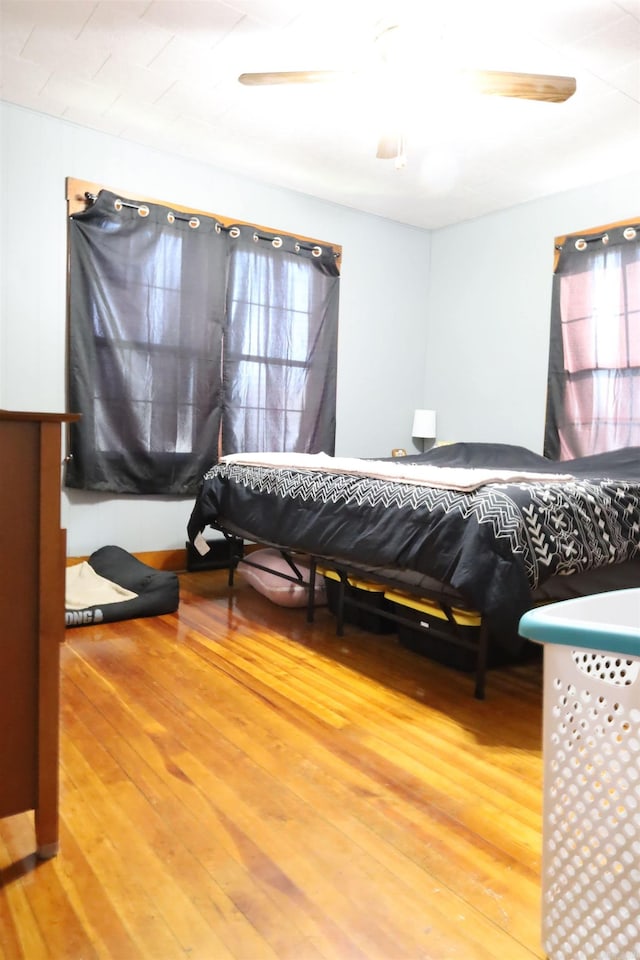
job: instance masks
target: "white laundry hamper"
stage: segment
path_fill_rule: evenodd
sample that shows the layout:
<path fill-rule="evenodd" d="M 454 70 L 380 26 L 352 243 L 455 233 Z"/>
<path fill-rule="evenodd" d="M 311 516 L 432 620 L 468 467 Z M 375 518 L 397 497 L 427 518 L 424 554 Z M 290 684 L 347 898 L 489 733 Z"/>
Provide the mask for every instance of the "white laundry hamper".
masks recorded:
<path fill-rule="evenodd" d="M 529 611 L 520 621 L 520 634 L 544 645 L 543 759 L 544 769 L 542 887 L 542 944 L 550 960 L 640 960 L 640 588 L 588 596 L 555 603 Z"/>

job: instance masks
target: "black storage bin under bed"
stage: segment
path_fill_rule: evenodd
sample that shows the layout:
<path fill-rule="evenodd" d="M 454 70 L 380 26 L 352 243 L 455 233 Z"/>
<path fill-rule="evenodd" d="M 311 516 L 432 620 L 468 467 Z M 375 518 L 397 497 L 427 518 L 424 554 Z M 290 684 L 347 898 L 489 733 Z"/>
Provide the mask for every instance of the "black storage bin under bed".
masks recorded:
<path fill-rule="evenodd" d="M 399 640 L 401 645 L 446 666 L 465 672 L 476 672 L 478 662 L 478 651 L 482 618 L 480 612 L 445 605 L 434 599 L 416 596 L 400 591 L 387 591 L 384 596 L 392 611 L 404 620 L 415 621 L 415 628 L 400 621 L 397 626 Z M 530 655 L 530 649 L 527 645 L 523 652 L 516 657 L 500 644 L 489 642 L 487 652 L 487 667 L 497 667 L 522 661 Z"/>
<path fill-rule="evenodd" d="M 444 665 L 466 672 L 476 671 L 481 623 L 481 616 L 478 612 L 454 607 L 445 607 L 436 600 L 407 594 L 400 591 L 387 591 L 384 597 L 398 616 L 415 622 L 415 628 L 404 623 L 398 623 L 398 634 L 401 645 Z M 489 646 L 487 666 L 497 665 L 496 658 L 501 652 Z"/>
<path fill-rule="evenodd" d="M 350 575 L 345 579 L 344 588 L 343 621 L 375 634 L 396 633 L 397 627 L 394 622 L 380 615 L 381 611 L 390 612 L 391 607 L 384 594 L 387 587 L 383 584 L 364 580 Z M 336 617 L 339 612 L 339 597 L 341 574 L 334 570 L 318 567 L 318 573 L 324 576 L 328 608 Z"/>

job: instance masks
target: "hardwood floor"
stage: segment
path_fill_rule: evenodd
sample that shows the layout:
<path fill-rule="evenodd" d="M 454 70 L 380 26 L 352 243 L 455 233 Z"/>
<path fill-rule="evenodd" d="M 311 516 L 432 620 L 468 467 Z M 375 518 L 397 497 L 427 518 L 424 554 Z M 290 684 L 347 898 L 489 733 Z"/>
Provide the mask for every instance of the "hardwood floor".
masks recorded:
<path fill-rule="evenodd" d="M 472 699 L 472 677 L 441 667 L 399 646 L 396 635 L 376 636 L 349 626 L 343 639 L 335 636 L 335 622 L 326 609 L 318 610 L 315 625 L 306 624 L 304 611 L 277 608 L 240 583 L 229 593 L 223 571 L 181 575 L 181 604 L 177 615 L 68 630 L 62 652 L 61 785 L 61 853 L 49 862 L 35 861 L 32 816 L 24 814 L 0 821 L 0 959 L 5 960 L 178 960 L 529 960 L 545 956 L 540 947 L 541 767 L 541 672 L 539 663 L 489 671 L 487 701 Z"/>

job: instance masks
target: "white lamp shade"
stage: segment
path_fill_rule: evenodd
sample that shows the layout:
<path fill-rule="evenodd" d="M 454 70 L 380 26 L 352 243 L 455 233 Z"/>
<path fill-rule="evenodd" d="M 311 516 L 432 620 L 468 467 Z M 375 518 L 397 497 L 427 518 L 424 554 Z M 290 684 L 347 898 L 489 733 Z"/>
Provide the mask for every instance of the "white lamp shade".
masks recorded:
<path fill-rule="evenodd" d="M 414 413 L 412 432 L 412 437 L 425 438 L 436 438 L 436 411 L 432 410 L 418 409 Z"/>

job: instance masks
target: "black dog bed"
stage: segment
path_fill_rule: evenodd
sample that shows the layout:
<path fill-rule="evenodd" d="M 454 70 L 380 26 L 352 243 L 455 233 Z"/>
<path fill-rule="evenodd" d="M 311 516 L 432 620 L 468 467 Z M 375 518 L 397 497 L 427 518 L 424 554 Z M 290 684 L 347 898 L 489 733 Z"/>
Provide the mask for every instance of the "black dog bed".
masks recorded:
<path fill-rule="evenodd" d="M 161 615 L 175 611 L 179 604 L 179 583 L 177 575 L 170 571 L 157 570 L 143 563 L 118 546 L 105 546 L 94 552 L 85 563 L 92 569 L 84 571 L 88 576 L 75 584 L 73 609 L 69 607 L 69 585 L 67 596 L 67 607 L 65 611 L 65 621 L 67 627 Z M 78 606 L 78 597 L 82 598 L 82 582 L 94 587 L 91 571 L 110 582 L 102 585 L 104 594 L 110 596 L 110 584 L 115 590 L 119 587 L 130 593 L 125 598 L 107 602 L 88 602 L 86 606 Z M 75 574 L 83 571 L 67 568 Z M 92 594 L 88 590 L 87 598 Z"/>

